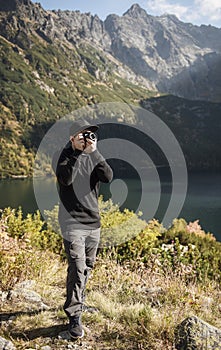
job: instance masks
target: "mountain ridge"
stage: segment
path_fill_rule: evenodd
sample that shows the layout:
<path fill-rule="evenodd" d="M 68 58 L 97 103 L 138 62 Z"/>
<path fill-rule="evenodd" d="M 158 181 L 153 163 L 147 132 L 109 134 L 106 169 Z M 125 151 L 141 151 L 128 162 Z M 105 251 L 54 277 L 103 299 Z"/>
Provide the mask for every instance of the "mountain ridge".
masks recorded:
<path fill-rule="evenodd" d="M 73 46 L 83 41 L 88 41 L 91 45 L 96 45 L 104 53 L 118 61 L 118 65 L 124 66 L 130 73 L 131 78 L 134 83 L 141 83 L 143 86 L 189 99 L 199 99 L 217 102 L 221 101 L 221 80 L 218 73 L 216 80 L 211 82 L 208 78 L 211 72 L 219 73 L 220 65 L 216 62 L 221 60 L 221 29 L 211 26 L 198 26 L 183 22 L 173 15 L 151 16 L 137 4 L 132 5 L 122 16 L 111 14 L 103 21 L 97 16 L 78 11 L 44 10 L 39 3 L 33 3 L 29 0 L 9 0 L 8 7 L 20 9 L 19 13 L 24 15 L 34 22 L 34 31 L 46 41 L 61 40 L 66 41 Z M 197 77 L 192 77 L 193 73 L 198 67 L 205 79 L 198 81 Z M 4 8 L 5 2 L 0 0 L 0 9 Z M 8 35 L 1 26 L 1 30 L 7 38 Z M 212 59 L 207 59 L 208 53 Z M 122 68 L 117 72 L 121 74 Z M 197 61 L 201 63 L 197 67 Z"/>
<path fill-rule="evenodd" d="M 221 129 L 218 117 L 221 93 L 219 89 L 220 77 L 220 62 L 219 43 L 216 48 L 202 51 L 198 43 L 205 46 L 208 40 L 214 45 L 215 41 L 209 40 L 210 36 L 214 38 L 213 30 L 217 36 L 217 29 L 209 28 L 208 36 L 202 41 L 203 32 L 197 27 L 183 23 L 173 17 L 162 17 L 160 21 L 135 5 L 122 16 L 111 15 L 104 21 L 89 13 L 83 14 L 78 11 L 45 11 L 39 3 L 33 3 L 29 0 L 11 0 L 6 3 L 0 0 L 0 38 L 1 48 L 0 75 L 1 79 L 0 108 L 1 118 L 0 122 L 1 134 L 0 150 L 1 154 L 0 177 L 19 176 L 31 176 L 35 152 L 44 134 L 53 123 L 64 115 L 84 106 L 113 101 L 141 105 L 149 109 L 154 108 L 154 112 L 162 118 L 166 115 L 165 123 L 169 123 L 172 118 L 181 146 L 184 145 L 187 153 L 188 165 L 191 169 L 221 169 L 219 149 L 209 148 L 204 149 L 204 157 L 199 157 L 207 132 L 213 134 L 214 126 L 210 125 L 210 119 L 215 120 L 217 133 Z M 177 68 L 173 63 L 179 48 L 177 36 L 181 38 L 185 28 L 190 28 L 194 35 L 187 34 L 183 39 L 187 44 L 194 43 L 189 53 L 203 52 L 191 66 L 184 66 L 182 70 L 171 75 Z M 164 100 L 159 96 L 166 95 L 174 89 L 179 97 L 184 94 L 185 104 L 178 98 L 166 99 L 167 105 L 163 110 Z M 200 112 L 205 118 L 204 126 L 195 122 L 200 116 L 194 113 L 193 103 L 201 105 Z M 188 139 L 191 144 L 186 145 L 186 135 L 178 128 L 181 116 L 184 120 L 185 130 L 190 129 Z M 193 158 L 191 154 L 192 143 L 197 134 L 198 149 Z M 174 25 L 174 21 L 178 21 L 177 33 L 168 30 Z M 188 62 L 187 56 L 179 55 L 179 62 Z M 170 24 L 167 31 L 161 22 L 166 20 Z M 142 14 L 140 21 L 130 17 Z M 180 104 L 182 108 L 174 110 L 173 104 Z M 210 149 L 213 149 L 214 157 L 210 158 Z M 161 80 L 161 76 L 165 71 L 168 75 Z M 191 95 L 192 103 L 185 95 Z M 157 85 L 157 78 L 161 86 L 160 90 Z M 200 125 L 200 131 L 196 130 L 196 125 Z M 193 120 L 188 119 L 188 113 L 192 116 Z M 170 71 L 166 66 L 170 63 Z M 143 47 L 146 51 L 144 56 Z M 209 117 L 214 115 L 215 119 Z"/>

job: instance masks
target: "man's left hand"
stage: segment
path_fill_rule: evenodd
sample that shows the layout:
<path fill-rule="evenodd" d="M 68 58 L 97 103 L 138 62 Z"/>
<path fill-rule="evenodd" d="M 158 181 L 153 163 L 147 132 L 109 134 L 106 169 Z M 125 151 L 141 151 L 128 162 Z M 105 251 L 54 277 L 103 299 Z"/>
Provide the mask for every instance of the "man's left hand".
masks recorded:
<path fill-rule="evenodd" d="M 93 140 L 87 139 L 86 144 L 86 148 L 85 146 L 84 152 L 88 154 L 94 152 L 97 148 L 97 140 L 91 141 Z"/>

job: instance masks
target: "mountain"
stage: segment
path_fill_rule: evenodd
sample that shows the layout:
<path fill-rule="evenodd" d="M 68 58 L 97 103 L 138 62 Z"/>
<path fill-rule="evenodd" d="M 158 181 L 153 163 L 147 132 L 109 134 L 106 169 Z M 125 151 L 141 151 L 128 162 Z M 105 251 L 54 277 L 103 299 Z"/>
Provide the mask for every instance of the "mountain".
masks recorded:
<path fill-rule="evenodd" d="M 163 101 L 168 101 L 166 115 L 168 124 L 172 118 L 182 145 L 186 136 L 179 127 L 181 110 L 174 111 L 169 98 L 164 100 L 160 96 L 169 91 L 193 99 L 202 99 L 206 101 L 192 102 L 187 99 L 182 103 L 184 115 L 188 116 L 190 106 L 194 110 L 194 103 L 201 106 L 200 113 L 204 116 L 205 130 L 213 131 L 209 121 L 215 110 L 219 112 L 220 92 L 220 43 L 219 39 L 220 29 L 209 26 L 198 27 L 180 22 L 176 17 L 170 15 L 158 17 L 149 16 L 141 7 L 135 4 L 122 16 L 110 15 L 103 21 L 89 13 L 84 14 L 77 11 L 45 11 L 39 3 L 33 3 L 29 0 L 0 0 L 0 75 L 1 79 L 0 102 L 0 123 L 1 135 L 0 152 L 1 156 L 0 173 L 1 177 L 20 176 L 28 176 L 32 174 L 32 167 L 35 153 L 42 138 L 50 126 L 59 118 L 83 106 L 105 102 L 119 101 L 138 105 L 142 103 L 144 107 L 153 108 L 156 114 L 161 113 Z M 217 149 L 213 161 L 210 156 L 208 162 L 203 161 L 198 164 L 196 156 L 190 157 L 189 166 L 194 169 L 203 168 L 220 168 L 220 156 Z M 194 132 L 196 123 L 191 121 L 190 126 Z M 180 99 L 173 97 L 175 105 L 180 103 Z M 217 133 L 221 128 L 217 119 Z M 200 115 L 191 114 L 195 118 L 201 119 Z M 206 137 L 205 132 L 196 135 Z M 191 154 L 191 142 L 187 148 Z M 204 145 L 201 139 L 200 146 Z"/>
<path fill-rule="evenodd" d="M 170 95 L 146 99 L 141 101 L 141 106 L 149 111 L 154 113 L 163 121 L 164 121 L 176 137 L 184 154 L 188 169 L 189 170 L 221 170 L 221 140 L 220 136 L 221 132 L 221 104 L 204 101 L 197 101 L 189 100 Z M 157 157 L 161 156 L 159 151 L 155 156 L 156 162 L 160 163 Z"/>
<path fill-rule="evenodd" d="M 111 38 L 111 54 L 129 67 L 136 75 L 141 76 L 151 83 L 158 90 L 191 99 L 201 99 L 219 102 L 221 101 L 221 43 L 220 39 L 221 33 L 221 29 L 210 26 L 195 26 L 189 23 L 184 23 L 180 21 L 173 15 L 165 15 L 158 17 L 154 17 L 147 14 L 145 10 L 141 9 L 139 5 L 135 4 L 121 17 L 116 15 L 109 15 L 104 23 L 105 27 Z"/>
<path fill-rule="evenodd" d="M 77 45 L 83 42 L 92 45 L 102 52 L 107 60 L 115 63 L 117 72 L 122 77 L 149 88 L 191 99 L 201 99 L 216 102 L 221 102 L 221 40 L 221 28 L 203 25 L 197 26 L 180 21 L 173 15 L 165 15 L 158 17 L 150 16 L 138 4 L 134 4 L 123 16 L 109 15 L 104 22 L 97 15 L 93 16 L 89 13 L 84 14 L 77 11 L 44 11 L 40 4 L 34 4 L 29 0 L 11 0 L 7 2 L 0 0 L 0 10 L 5 12 L 1 27 L 1 34 L 9 40 L 16 40 L 16 43 L 24 46 L 31 45 L 31 41 L 23 41 L 26 32 L 39 36 L 45 41 L 51 43 L 59 40 L 69 45 Z M 14 14 L 19 15 L 19 21 Z"/>

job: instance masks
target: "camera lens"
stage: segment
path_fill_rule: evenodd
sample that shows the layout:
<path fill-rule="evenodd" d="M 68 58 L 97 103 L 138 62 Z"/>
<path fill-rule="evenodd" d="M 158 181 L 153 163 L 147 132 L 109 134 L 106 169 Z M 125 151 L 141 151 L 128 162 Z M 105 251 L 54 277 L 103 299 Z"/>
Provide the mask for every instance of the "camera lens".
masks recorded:
<path fill-rule="evenodd" d="M 96 139 L 96 135 L 95 134 L 91 132 L 89 138 L 94 141 Z"/>
<path fill-rule="evenodd" d="M 95 141 L 96 139 L 96 135 L 92 132 L 87 132 L 83 133 L 83 134 L 85 141 L 87 139 L 91 139 L 89 140 Z"/>

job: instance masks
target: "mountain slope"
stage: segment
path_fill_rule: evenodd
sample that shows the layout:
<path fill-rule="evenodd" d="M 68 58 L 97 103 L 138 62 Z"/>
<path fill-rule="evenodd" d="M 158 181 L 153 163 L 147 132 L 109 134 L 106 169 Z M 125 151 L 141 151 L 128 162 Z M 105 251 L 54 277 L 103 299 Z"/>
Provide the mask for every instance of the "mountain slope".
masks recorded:
<path fill-rule="evenodd" d="M 221 43 L 220 41 L 221 29 L 209 26 L 197 26 L 179 21 L 174 15 L 166 15 L 158 17 L 154 17 L 147 14 L 145 10 L 141 9 L 139 5 L 135 4 L 122 16 L 112 15 L 108 16 L 104 23 L 107 30 L 111 38 L 111 53 L 138 75 L 143 77 L 147 80 L 152 82 L 153 86 L 161 91 L 172 93 L 176 95 L 191 99 L 203 99 L 217 102 L 221 102 L 221 74 L 216 75 L 216 79 L 210 79 L 210 76 L 220 71 L 221 53 Z M 203 79 L 200 78 L 202 74 Z"/>
<path fill-rule="evenodd" d="M 165 15 L 158 17 L 150 16 L 138 4 L 134 4 L 123 16 L 109 15 L 104 22 L 97 15 L 93 16 L 89 13 L 84 14 L 77 11 L 45 11 L 38 2 L 34 4 L 29 0 L 11 0 L 7 5 L 1 0 L 0 9 L 4 11 L 4 19 L 1 20 L 0 27 L 2 35 L 8 39 L 26 48 L 31 45 L 31 41 L 23 40 L 27 31 L 31 34 L 39 36 L 46 42 L 53 43 L 57 40 L 72 46 L 88 43 L 102 52 L 105 58 L 115 63 L 115 69 L 120 76 L 149 88 L 191 99 L 201 99 L 216 102 L 221 102 L 221 76 L 220 72 L 221 52 L 221 28 L 203 25 L 197 26 L 180 21 L 173 15 Z"/>
<path fill-rule="evenodd" d="M 0 19 L 1 33 L 0 40 L 1 46 L 0 51 L 1 103 L 0 107 L 1 115 L 1 142 L 0 151 L 2 161 L 0 167 L 1 176 L 25 176 L 31 174 L 35 151 L 47 129 L 59 118 L 82 106 L 107 101 L 122 101 L 136 103 L 142 98 L 156 94 L 140 87 L 133 85 L 128 81 L 123 79 L 115 73 L 116 63 L 106 58 L 101 51 L 94 48 L 91 43 L 82 42 L 77 45 L 66 40 L 56 39 L 52 41 L 41 33 L 38 26 L 48 15 L 39 5 L 34 5 L 28 1 L 11 1 L 15 6 L 15 11 L 2 11 Z"/>
<path fill-rule="evenodd" d="M 176 137 L 181 147 L 185 157 L 188 168 L 188 170 L 221 170 L 221 141 L 220 137 L 221 131 L 221 104 L 202 101 L 193 101 L 168 95 L 149 99 L 141 101 L 141 106 L 146 109 L 158 115 L 168 126 Z"/>
<path fill-rule="evenodd" d="M 0 45 L 0 66 L 1 88 L 0 92 L 1 134 L 0 152 L 1 156 L 0 173 L 1 177 L 14 176 L 31 176 L 35 152 L 44 134 L 55 121 L 66 114 L 82 106 L 104 102 L 118 101 L 135 104 L 145 101 L 142 105 L 151 109 L 169 124 L 172 117 L 177 136 L 182 145 L 186 136 L 179 126 L 181 112 L 185 111 L 183 115 L 187 116 L 185 130 L 193 129 L 193 134 L 197 124 L 188 119 L 189 110 L 201 104 L 200 114 L 205 115 L 205 129 L 212 133 L 214 125 L 210 125 L 215 107 L 219 112 L 219 105 L 205 102 L 184 102 L 173 97 L 175 105 L 179 104 L 184 107 L 176 112 L 171 107 L 170 98 L 164 100 L 158 97 L 159 93 L 153 90 L 157 80 L 168 89 L 173 85 L 178 93 L 191 92 L 192 97 L 199 98 L 193 94 L 199 84 L 198 93 L 209 100 L 212 94 L 216 100 L 219 95 L 219 41 L 214 40 L 220 29 L 209 27 L 197 27 L 182 23 L 172 16 L 166 16 L 158 18 L 149 16 L 136 4 L 122 17 L 111 15 L 103 22 L 98 17 L 76 11 L 45 11 L 40 4 L 34 4 L 29 0 L 11 0 L 7 2 L 0 0 Z M 168 70 L 166 65 L 172 64 L 175 57 L 171 53 L 177 54 L 181 66 L 184 53 L 180 53 L 178 42 L 183 36 L 186 43 L 191 46 L 191 55 L 195 56 L 196 52 L 205 52 L 204 56 L 198 58 L 190 68 L 186 66 L 187 74 L 181 69 L 179 80 L 176 74 L 170 78 L 163 78 L 160 72 L 170 74 L 176 66 Z M 202 149 L 200 147 L 194 156 L 188 157 L 190 168 L 201 169 L 220 168 L 220 156 L 217 148 L 213 158 L 208 154 L 215 148 L 210 144 L 205 151 L 209 162 L 196 160 Z M 198 61 L 203 65 L 206 60 L 213 68 L 213 75 L 209 70 L 203 75 L 197 71 Z M 187 153 L 191 151 L 193 139 L 189 138 Z M 218 118 L 212 122 L 216 123 L 216 131 L 221 130 Z M 206 132 L 201 134 L 200 146 L 202 148 Z M 182 30 L 178 41 L 175 29 Z M 210 84 L 205 94 L 204 83 L 208 85 L 208 79 Z M 185 78 L 189 73 L 190 77 L 185 85 Z M 166 110 L 161 111 L 166 100 Z M 142 52 L 142 47 L 146 47 L 146 53 Z M 146 89 L 145 86 L 152 87 L 151 91 Z M 189 80 L 193 89 L 189 89 Z M 165 26 L 169 27 L 166 33 Z M 157 59 L 158 65 L 154 66 Z M 214 50 L 218 53 L 209 52 Z"/>

